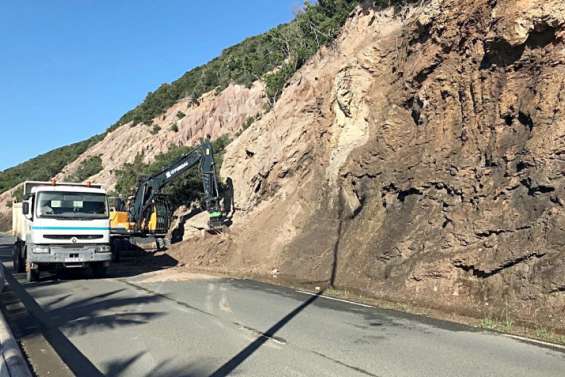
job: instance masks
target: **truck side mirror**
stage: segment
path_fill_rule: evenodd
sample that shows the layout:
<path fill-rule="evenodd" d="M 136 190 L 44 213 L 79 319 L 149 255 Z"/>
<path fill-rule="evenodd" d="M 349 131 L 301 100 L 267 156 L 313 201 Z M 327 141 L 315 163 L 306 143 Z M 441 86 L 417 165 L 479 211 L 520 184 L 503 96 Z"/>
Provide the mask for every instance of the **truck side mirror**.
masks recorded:
<path fill-rule="evenodd" d="M 28 216 L 30 211 L 29 202 L 25 201 L 22 204 L 22 211 L 23 215 Z"/>

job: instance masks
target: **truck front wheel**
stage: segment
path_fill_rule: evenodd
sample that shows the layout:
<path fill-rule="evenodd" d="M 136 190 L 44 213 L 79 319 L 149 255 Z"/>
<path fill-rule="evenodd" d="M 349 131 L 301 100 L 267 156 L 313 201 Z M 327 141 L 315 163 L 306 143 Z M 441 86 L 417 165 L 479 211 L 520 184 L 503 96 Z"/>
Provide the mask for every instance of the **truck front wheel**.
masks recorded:
<path fill-rule="evenodd" d="M 98 262 L 96 263 L 92 263 L 91 267 L 93 275 L 98 278 L 101 278 L 106 276 L 107 274 L 107 269 L 106 265 L 102 262 Z"/>
<path fill-rule="evenodd" d="M 40 272 L 38 268 L 36 268 L 32 269 L 31 266 L 28 266 L 26 273 L 26 278 L 28 282 L 35 282 L 39 280 L 40 276 Z"/>
<path fill-rule="evenodd" d="M 13 268 L 16 273 L 18 272 L 18 257 L 19 251 L 18 253 L 19 244 L 17 243 L 15 243 L 13 247 L 12 254 L 12 258 Z"/>
<path fill-rule="evenodd" d="M 112 261 L 114 262 L 118 262 L 120 261 L 120 257 L 121 239 L 116 238 L 112 238 L 111 241 L 111 245 Z"/>

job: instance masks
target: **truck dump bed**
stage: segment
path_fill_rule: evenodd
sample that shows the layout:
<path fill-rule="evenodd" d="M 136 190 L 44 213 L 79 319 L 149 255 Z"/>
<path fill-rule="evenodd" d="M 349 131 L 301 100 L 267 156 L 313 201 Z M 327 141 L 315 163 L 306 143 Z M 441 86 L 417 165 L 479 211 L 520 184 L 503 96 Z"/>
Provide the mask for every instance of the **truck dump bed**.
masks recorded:
<path fill-rule="evenodd" d="M 12 212 L 12 235 L 21 240 L 25 240 L 25 218 L 22 212 L 22 203 L 13 203 Z"/>
<path fill-rule="evenodd" d="M 34 181 L 25 181 L 23 190 L 24 198 L 31 193 L 33 188 L 38 186 L 69 187 L 81 187 L 96 188 L 101 189 L 102 185 L 99 184 L 87 183 L 86 184 L 80 183 L 56 182 Z"/>

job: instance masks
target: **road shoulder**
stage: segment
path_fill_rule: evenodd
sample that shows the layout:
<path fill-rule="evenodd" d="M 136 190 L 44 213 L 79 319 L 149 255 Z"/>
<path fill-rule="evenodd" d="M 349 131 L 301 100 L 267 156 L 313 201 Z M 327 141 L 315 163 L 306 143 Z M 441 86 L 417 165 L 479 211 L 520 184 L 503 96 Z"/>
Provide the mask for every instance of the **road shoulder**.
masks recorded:
<path fill-rule="evenodd" d="M 14 377 L 31 377 L 32 375 L 30 369 L 17 341 L 12 332 L 2 310 L 0 314 L 0 375 L 4 376 L 5 374 Z M 5 270 L 3 265 L 0 265 L 0 278 L 1 284 L 0 291 L 4 291 L 7 287 L 5 287 Z"/>

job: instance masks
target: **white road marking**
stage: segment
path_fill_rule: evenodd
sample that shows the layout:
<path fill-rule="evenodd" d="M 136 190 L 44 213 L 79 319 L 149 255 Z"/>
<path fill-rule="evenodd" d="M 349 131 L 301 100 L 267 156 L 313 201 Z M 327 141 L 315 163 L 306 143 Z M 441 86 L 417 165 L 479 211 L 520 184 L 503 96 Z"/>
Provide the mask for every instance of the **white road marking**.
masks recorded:
<path fill-rule="evenodd" d="M 368 308 L 374 308 L 374 306 L 359 303 L 343 299 L 336 298 L 328 296 L 322 295 L 319 296 L 319 297 L 330 300 L 346 303 L 351 304 L 357 306 Z M 301 293 L 306 294 L 312 296 L 316 296 L 319 294 L 311 292 L 302 290 L 297 290 L 295 291 Z"/>
<path fill-rule="evenodd" d="M 547 342 L 544 341 L 531 338 L 524 337 L 516 335 L 508 334 L 501 334 L 504 336 L 510 338 L 527 342 L 546 346 L 559 349 L 565 351 L 565 346 L 559 344 Z"/>
<path fill-rule="evenodd" d="M 208 283 L 207 288 L 207 292 L 205 300 L 205 307 L 207 312 L 212 313 L 214 312 L 213 298 L 215 289 L 215 284 L 211 283 Z"/>
<path fill-rule="evenodd" d="M 230 303 L 228 298 L 225 292 L 222 292 L 221 295 L 220 302 L 219 300 L 218 306 L 222 311 L 232 313 L 232 311 Z"/>

